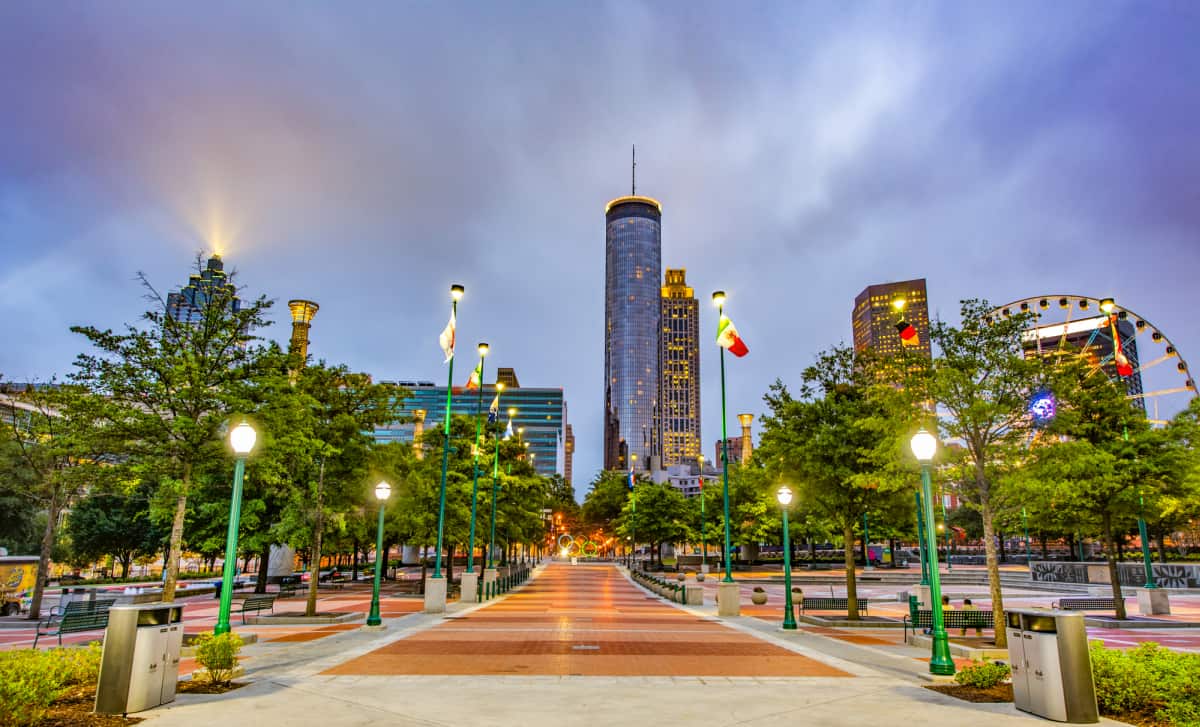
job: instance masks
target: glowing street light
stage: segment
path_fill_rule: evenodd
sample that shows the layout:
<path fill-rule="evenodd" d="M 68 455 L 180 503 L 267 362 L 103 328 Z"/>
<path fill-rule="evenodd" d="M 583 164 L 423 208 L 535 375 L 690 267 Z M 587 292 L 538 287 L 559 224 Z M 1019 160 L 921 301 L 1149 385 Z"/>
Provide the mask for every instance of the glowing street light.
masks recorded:
<path fill-rule="evenodd" d="M 376 558 L 372 600 L 366 626 L 381 626 L 380 605 L 381 572 L 386 565 L 386 559 L 383 550 L 383 538 L 384 520 L 386 501 L 390 497 L 391 487 L 389 483 L 381 480 L 375 487 L 374 492 L 379 505 Z"/>
<path fill-rule="evenodd" d="M 249 423 L 244 420 L 230 432 L 230 443 L 235 455 L 235 467 L 225 554 L 220 602 L 217 622 L 214 628 L 214 634 L 219 635 L 230 631 L 230 616 L 233 582 L 236 574 L 237 544 L 244 475 L 245 460 L 256 443 L 257 433 Z"/>
<path fill-rule="evenodd" d="M 941 601 L 940 578 L 937 562 L 937 541 L 932 504 L 931 463 L 937 448 L 937 439 L 922 427 L 912 438 L 910 442 L 912 452 L 921 465 L 922 487 L 924 506 L 928 565 L 933 637 L 930 673 L 937 675 L 954 675 L 955 667 L 950 653 Z"/>
<path fill-rule="evenodd" d="M 793 497 L 793 493 L 786 485 L 782 485 L 776 493 L 777 500 L 781 506 L 783 531 L 784 568 L 785 590 L 785 613 L 782 628 L 786 630 L 795 630 L 797 626 L 793 613 L 794 609 L 791 586 L 791 550 L 788 523 L 788 509 Z"/>

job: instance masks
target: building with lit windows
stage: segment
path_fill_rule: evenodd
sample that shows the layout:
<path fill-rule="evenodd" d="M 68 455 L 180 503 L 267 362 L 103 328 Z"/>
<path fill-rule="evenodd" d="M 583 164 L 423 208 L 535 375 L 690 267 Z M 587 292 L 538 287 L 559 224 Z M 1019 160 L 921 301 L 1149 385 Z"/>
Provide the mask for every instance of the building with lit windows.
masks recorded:
<path fill-rule="evenodd" d="M 1122 379 L 1128 393 L 1145 412 L 1144 388 L 1137 342 L 1137 329 L 1123 312 L 1116 323 L 1122 351 L 1133 368 L 1133 375 L 1119 378 L 1114 357 L 1114 342 L 1109 332 L 1110 320 L 1108 315 L 1095 316 L 1061 323 L 1038 326 L 1022 333 L 1022 346 L 1026 358 L 1049 357 L 1060 358 L 1065 352 L 1085 358 L 1090 366 L 1101 369 L 1110 380 Z"/>
<path fill-rule="evenodd" d="M 555 474 L 566 476 L 566 427 L 567 411 L 562 388 L 506 387 L 500 395 L 500 421 L 507 424 L 509 408 L 518 410 L 512 421 L 513 435 L 530 444 L 528 451 L 533 457 L 533 465 L 538 474 L 547 476 Z M 398 381 L 410 394 L 402 403 L 400 410 L 402 421 L 377 427 L 372 434 L 379 443 L 413 442 L 416 425 L 414 413 L 419 410 L 426 411 L 421 427 L 426 431 L 442 428 L 446 401 L 446 387 L 423 381 Z M 454 416 L 474 416 L 477 410 L 480 392 L 454 386 L 451 398 L 451 411 Z M 494 385 L 483 385 L 482 416 L 486 417 L 488 408 L 496 394 Z"/>
<path fill-rule="evenodd" d="M 686 285 L 685 269 L 666 269 L 665 282 L 661 289 L 660 330 L 660 378 L 659 401 L 662 467 L 694 462 L 701 453 L 700 406 L 699 307 L 692 288 Z"/>
<path fill-rule="evenodd" d="M 856 352 L 870 349 L 886 356 L 898 353 L 904 348 L 897 325 L 902 321 L 910 324 L 916 329 L 917 343 L 913 350 L 922 352 L 927 357 L 931 357 L 928 303 L 925 278 L 913 280 L 867 286 L 855 299 L 852 315 L 854 345 Z"/>
<path fill-rule="evenodd" d="M 233 313 L 240 310 L 240 300 L 237 296 L 235 287 L 229 280 L 223 269 L 223 262 L 219 254 L 215 254 L 209 258 L 202 272 L 190 275 L 188 284 L 178 292 L 167 294 L 166 314 L 174 320 L 183 323 L 195 323 L 203 320 L 203 310 L 213 299 L 228 300 Z"/>
<path fill-rule="evenodd" d="M 563 477 L 567 484 L 573 484 L 573 457 L 575 449 L 575 437 L 570 423 L 565 424 L 564 447 L 564 458 Z"/>
<path fill-rule="evenodd" d="M 606 205 L 606 247 L 604 372 L 605 376 L 604 468 L 627 470 L 635 455 L 638 466 L 645 467 L 660 453 L 658 398 L 660 382 L 659 358 L 661 254 L 661 203 L 649 197 L 629 196 L 613 200 Z"/>

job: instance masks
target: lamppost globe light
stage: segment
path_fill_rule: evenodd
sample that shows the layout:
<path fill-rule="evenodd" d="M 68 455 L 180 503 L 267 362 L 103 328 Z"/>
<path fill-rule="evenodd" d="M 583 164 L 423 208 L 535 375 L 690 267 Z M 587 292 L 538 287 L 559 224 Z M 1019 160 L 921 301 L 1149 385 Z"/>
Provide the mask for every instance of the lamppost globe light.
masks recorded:
<path fill-rule="evenodd" d="M 712 293 L 712 299 L 714 306 L 721 307 L 723 306 L 726 300 L 726 295 L 724 291 L 719 290 Z"/>
<path fill-rule="evenodd" d="M 502 382 L 496 382 L 495 387 L 496 391 L 499 393 L 503 391 L 506 385 Z"/>
<path fill-rule="evenodd" d="M 385 481 L 380 481 L 375 487 L 375 495 L 378 501 L 385 501 L 390 497 L 391 487 L 389 483 Z"/>
<path fill-rule="evenodd" d="M 253 427 L 244 420 L 230 432 L 230 443 L 235 453 L 243 456 L 249 454 L 256 442 L 257 434 Z"/>
<path fill-rule="evenodd" d="M 892 303 L 893 308 L 897 311 L 901 311 L 905 308 L 907 303 L 906 299 L 902 297 L 898 297 L 893 300 Z"/>
<path fill-rule="evenodd" d="M 489 349 L 489 345 L 485 342 L 480 342 L 477 348 L 478 352 L 481 357 L 485 357 L 488 353 Z"/>
<path fill-rule="evenodd" d="M 934 455 L 937 447 L 937 440 L 933 435 L 922 427 L 912 438 L 910 442 L 911 448 L 914 455 L 918 461 L 925 463 L 932 461 Z"/>
<path fill-rule="evenodd" d="M 782 485 L 778 490 L 776 494 L 778 502 L 785 507 L 789 505 L 793 497 L 793 493 L 786 485 Z"/>
<path fill-rule="evenodd" d="M 518 412 L 517 408 L 513 407 L 508 409 L 508 414 L 510 418 L 515 417 Z"/>
<path fill-rule="evenodd" d="M 1115 307 L 1115 302 L 1113 298 L 1103 298 L 1099 304 L 1099 309 L 1106 314 L 1111 314 Z"/>
<path fill-rule="evenodd" d="M 453 300 L 456 302 L 461 300 L 465 292 L 464 286 L 457 284 L 453 284 L 450 289 L 450 294 Z"/>

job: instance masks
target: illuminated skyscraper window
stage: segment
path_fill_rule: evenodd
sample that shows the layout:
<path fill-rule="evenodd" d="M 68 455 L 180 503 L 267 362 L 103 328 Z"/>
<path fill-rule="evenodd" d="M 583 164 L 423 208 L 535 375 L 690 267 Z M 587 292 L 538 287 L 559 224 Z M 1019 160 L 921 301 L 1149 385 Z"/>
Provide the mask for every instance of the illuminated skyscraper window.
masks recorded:
<path fill-rule="evenodd" d="M 699 308 L 693 289 L 686 284 L 685 269 L 667 269 L 665 275 L 665 283 L 661 289 L 660 374 L 659 410 L 660 414 L 662 467 L 695 464 L 701 453 L 700 421 L 699 332 Z"/>

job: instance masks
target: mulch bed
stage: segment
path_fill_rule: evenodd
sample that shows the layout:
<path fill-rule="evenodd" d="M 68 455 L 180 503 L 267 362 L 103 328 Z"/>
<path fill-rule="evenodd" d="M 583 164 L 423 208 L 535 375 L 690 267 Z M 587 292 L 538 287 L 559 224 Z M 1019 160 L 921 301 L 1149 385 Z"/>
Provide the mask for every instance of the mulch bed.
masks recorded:
<path fill-rule="evenodd" d="M 214 684 L 206 680 L 194 680 L 180 681 L 177 685 L 177 693 L 196 694 L 221 694 L 247 686 L 250 682 L 232 682 L 224 685 Z"/>
<path fill-rule="evenodd" d="M 969 702 L 980 703 L 1000 703 L 1013 701 L 1012 684 L 1001 684 L 987 689 L 953 684 L 938 684 L 936 685 L 926 685 L 925 688 Z"/>
<path fill-rule="evenodd" d="M 43 720 L 39 723 L 39 727 L 122 727 L 142 722 L 142 718 L 94 714 L 95 698 L 95 686 L 73 689 L 52 704 Z"/>

